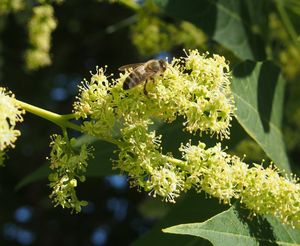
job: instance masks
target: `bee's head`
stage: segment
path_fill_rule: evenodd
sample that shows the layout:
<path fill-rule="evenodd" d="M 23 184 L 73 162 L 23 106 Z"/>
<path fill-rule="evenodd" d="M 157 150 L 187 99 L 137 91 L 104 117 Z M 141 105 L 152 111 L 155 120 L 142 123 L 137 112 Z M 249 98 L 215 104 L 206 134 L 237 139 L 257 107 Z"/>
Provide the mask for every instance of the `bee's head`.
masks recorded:
<path fill-rule="evenodd" d="M 164 60 L 160 59 L 159 62 L 160 65 L 164 72 L 166 70 L 167 66 L 167 62 Z"/>

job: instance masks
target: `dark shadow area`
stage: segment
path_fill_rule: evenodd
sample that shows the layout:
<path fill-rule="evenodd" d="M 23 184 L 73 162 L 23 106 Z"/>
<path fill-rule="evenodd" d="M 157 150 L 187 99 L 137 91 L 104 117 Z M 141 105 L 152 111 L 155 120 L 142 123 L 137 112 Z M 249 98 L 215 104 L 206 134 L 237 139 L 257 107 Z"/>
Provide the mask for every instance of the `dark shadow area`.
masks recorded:
<path fill-rule="evenodd" d="M 258 108 L 260 118 L 265 132 L 269 132 L 270 130 L 270 125 L 271 115 L 274 97 L 275 90 L 277 85 L 280 73 L 279 69 L 274 65 L 270 62 L 266 62 L 262 64 L 258 80 L 257 94 Z"/>
<path fill-rule="evenodd" d="M 263 37 L 259 34 L 261 33 L 255 33 L 253 29 L 254 25 L 258 28 L 262 28 L 262 27 L 267 25 L 267 16 L 266 11 L 259 2 L 250 0 L 252 1 L 240 1 L 240 15 L 242 22 L 247 38 L 247 42 L 250 48 L 255 59 L 256 60 L 261 61 L 266 59 L 265 45 L 264 42 Z M 260 17 L 265 16 L 263 23 L 259 23 L 259 20 L 260 22 L 262 18 L 258 19 L 254 19 L 258 12 L 265 13 L 259 15 Z M 256 13 L 253 15 L 252 11 Z"/>
<path fill-rule="evenodd" d="M 258 239 L 262 239 L 256 242 L 261 246 L 274 246 L 279 245 L 276 243 L 276 239 L 273 233 L 273 230 L 271 224 L 264 218 L 260 216 L 251 216 L 251 219 L 250 217 L 249 210 L 243 208 L 242 209 L 240 205 L 236 205 L 235 207 L 235 211 L 240 220 L 241 221 L 248 226 L 250 234 L 253 238 Z"/>
<path fill-rule="evenodd" d="M 189 21 L 195 24 L 202 29 L 208 36 L 212 36 L 214 34 L 216 25 L 217 16 L 217 12 L 216 8 L 217 0 L 205 0 L 201 1 L 189 0 L 184 1 L 180 0 L 168 0 L 161 4 L 164 8 L 166 13 L 172 15 L 172 17 L 181 19 Z"/>
<path fill-rule="evenodd" d="M 253 71 L 255 69 L 256 63 L 252 61 L 248 60 L 236 66 L 234 70 L 233 71 L 233 76 L 239 78 L 241 78 L 249 76 Z"/>
<path fill-rule="evenodd" d="M 158 135 L 162 135 L 162 148 L 164 153 L 172 153 L 173 156 L 180 159 L 182 156 L 182 152 L 179 151 L 179 147 L 181 146 L 181 143 L 186 144 L 190 141 L 193 145 L 198 145 L 199 141 L 204 142 L 208 148 L 216 145 L 216 143 L 220 141 L 215 137 L 211 137 L 211 135 L 205 133 L 199 134 L 199 132 L 196 134 L 192 134 L 186 131 L 182 124 L 186 121 L 182 117 L 178 117 L 174 122 L 170 123 L 164 123 L 159 126 L 156 130 Z"/>
<path fill-rule="evenodd" d="M 246 138 L 247 138 L 248 135 L 242 127 L 238 122 L 236 118 L 233 118 L 232 123 L 231 121 L 230 135 L 230 139 L 224 139 L 222 142 L 223 145 L 228 147 L 230 151 L 230 149 L 235 149 L 235 148 L 240 142 Z"/>

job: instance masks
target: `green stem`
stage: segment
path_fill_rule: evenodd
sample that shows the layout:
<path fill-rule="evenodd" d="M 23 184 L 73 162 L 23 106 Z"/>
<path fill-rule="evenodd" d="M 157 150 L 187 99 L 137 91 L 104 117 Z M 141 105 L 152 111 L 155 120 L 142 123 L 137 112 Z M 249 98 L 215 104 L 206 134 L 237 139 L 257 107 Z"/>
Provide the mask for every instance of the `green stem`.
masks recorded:
<path fill-rule="evenodd" d="M 17 104 L 26 111 L 45 119 L 46 119 L 61 127 L 62 128 L 66 128 L 66 127 L 80 132 L 82 131 L 80 127 L 80 126 L 77 125 L 68 121 L 71 119 L 76 117 L 75 116 L 74 114 L 60 115 L 44 109 L 26 103 L 15 99 Z"/>
<path fill-rule="evenodd" d="M 178 166 L 184 167 L 186 166 L 186 162 L 175 158 L 170 156 L 164 155 L 163 155 L 167 160 L 168 161 Z"/>
<path fill-rule="evenodd" d="M 65 134 L 65 128 L 69 128 L 77 131 L 82 132 L 81 128 L 77 125 L 68 121 L 75 118 L 75 114 L 72 114 L 60 115 L 52 112 L 32 105 L 15 99 L 16 103 L 22 108 L 26 111 L 45 119 L 48 120 L 61 127 Z M 120 146 L 122 145 L 122 142 L 116 139 L 110 138 L 106 138 L 102 137 L 101 140 Z"/>
<path fill-rule="evenodd" d="M 76 118 L 76 116 L 73 112 L 73 114 L 69 114 L 61 115 L 61 117 L 62 117 L 66 120 L 68 120 Z"/>

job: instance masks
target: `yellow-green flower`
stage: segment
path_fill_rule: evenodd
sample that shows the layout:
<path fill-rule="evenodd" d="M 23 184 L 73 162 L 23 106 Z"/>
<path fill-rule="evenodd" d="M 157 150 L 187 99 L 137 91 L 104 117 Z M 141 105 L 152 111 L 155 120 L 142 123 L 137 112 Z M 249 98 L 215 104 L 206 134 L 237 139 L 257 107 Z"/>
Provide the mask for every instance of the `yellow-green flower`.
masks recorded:
<path fill-rule="evenodd" d="M 45 4 L 46 5 L 37 6 L 33 8 L 33 15 L 28 24 L 29 34 L 29 42 L 31 46 L 27 51 L 25 55 L 27 67 L 32 70 L 51 64 L 51 60 L 49 52 L 50 52 L 51 40 L 51 34 L 56 27 L 56 21 L 54 17 L 54 11 L 52 6 Z"/>
<path fill-rule="evenodd" d="M 19 122 L 23 121 L 23 117 L 22 116 L 25 112 L 24 110 L 19 107 L 15 99 L 15 96 L 4 88 L 0 87 L 0 151 L 2 152 L 6 150 L 7 148 L 12 147 L 13 149 L 16 139 L 21 135 L 20 131 L 15 129 L 16 123 Z"/>
<path fill-rule="evenodd" d="M 191 133 L 200 135 L 204 133 L 221 138 L 229 138 L 229 127 L 235 110 L 234 103 L 230 88 L 230 74 L 228 64 L 223 57 L 217 55 L 201 54 L 196 50 L 190 50 L 184 57 L 171 61 L 163 75 L 148 82 L 147 87 L 148 95 L 143 94 L 143 85 L 139 85 L 129 90 L 123 90 L 122 85 L 130 72 L 121 73 L 118 79 L 110 79 L 104 75 L 104 69 L 98 69 L 89 82 L 85 80 L 80 89 L 80 94 L 74 108 L 77 117 L 83 119 L 82 131 L 115 144 L 119 147 L 118 154 L 118 159 L 114 161 L 114 167 L 128 174 L 131 187 L 146 191 L 153 196 L 159 196 L 166 201 L 173 202 L 183 193 L 193 188 L 198 192 L 204 191 L 210 196 L 216 197 L 223 203 L 229 204 L 234 200 L 238 200 L 254 214 L 272 215 L 293 226 L 300 227 L 300 186 L 296 178 L 280 176 L 279 172 L 271 166 L 265 169 L 261 166 L 256 164 L 251 167 L 236 156 L 226 153 L 220 143 L 208 148 L 203 142 L 193 145 L 191 141 L 186 144 L 182 144 L 179 150 L 182 154 L 182 159 L 173 158 L 172 153 L 164 154 L 162 147 L 162 138 L 152 127 L 154 119 L 168 123 L 172 122 L 179 116 L 184 119 L 183 129 Z"/>
<path fill-rule="evenodd" d="M 52 190 L 50 197 L 55 205 L 56 206 L 60 205 L 64 208 L 70 208 L 77 212 L 81 212 L 81 207 L 87 205 L 87 202 L 78 200 L 75 189 L 78 181 L 83 182 L 85 181 L 85 174 L 87 166 L 87 162 L 91 156 L 91 148 L 89 148 L 85 145 L 82 145 L 78 150 L 65 138 L 59 135 L 52 135 L 52 141 L 50 145 L 51 149 L 50 156 L 50 167 L 53 172 L 49 176 L 50 186 Z"/>
<path fill-rule="evenodd" d="M 190 189 L 194 184 L 189 184 L 193 172 L 183 172 L 184 162 L 179 161 L 174 164 L 174 159 L 162 154 L 161 137 L 154 131 L 150 129 L 154 119 L 170 123 L 180 116 L 184 118 L 184 129 L 194 134 L 200 134 L 204 132 L 221 137 L 229 137 L 229 128 L 234 110 L 233 98 L 230 92 L 230 75 L 228 65 L 223 57 L 216 55 L 210 57 L 208 54 L 201 54 L 196 50 L 187 52 L 186 57 L 175 59 L 170 63 L 162 76 L 147 84 L 148 96 L 144 95 L 142 85 L 137 86 L 127 91 L 123 90 L 122 85 L 129 73 L 120 74 L 119 78 L 111 81 L 104 74 L 104 69 L 99 68 L 89 81 L 84 81 L 80 89 L 78 100 L 74 105 L 74 111 L 78 118 L 83 118 L 82 130 L 88 134 L 117 144 L 119 148 L 119 159 L 114 162 L 114 166 L 124 172 L 128 173 L 131 186 L 147 191 L 154 196 L 158 195 L 169 201 L 174 202 L 181 192 Z"/>

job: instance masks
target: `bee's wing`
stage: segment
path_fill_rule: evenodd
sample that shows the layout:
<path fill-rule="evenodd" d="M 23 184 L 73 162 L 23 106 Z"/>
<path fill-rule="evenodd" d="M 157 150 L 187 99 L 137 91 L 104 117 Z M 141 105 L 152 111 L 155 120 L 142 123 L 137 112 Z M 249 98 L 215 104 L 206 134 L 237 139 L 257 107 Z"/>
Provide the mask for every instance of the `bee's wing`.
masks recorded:
<path fill-rule="evenodd" d="M 132 63 L 134 64 L 129 64 L 121 66 L 119 69 L 119 71 L 123 71 L 127 70 L 131 68 L 131 69 L 135 69 L 135 68 L 140 66 L 146 63 Z"/>

